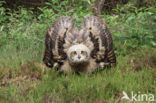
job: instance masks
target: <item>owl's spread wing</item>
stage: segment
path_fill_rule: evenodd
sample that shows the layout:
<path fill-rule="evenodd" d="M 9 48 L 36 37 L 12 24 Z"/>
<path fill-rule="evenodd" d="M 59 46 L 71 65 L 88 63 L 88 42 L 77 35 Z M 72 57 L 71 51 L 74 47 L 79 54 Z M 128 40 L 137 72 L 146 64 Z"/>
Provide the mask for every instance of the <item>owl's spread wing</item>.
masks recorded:
<path fill-rule="evenodd" d="M 111 34 L 109 30 L 103 20 L 98 17 L 94 16 L 89 16 L 84 19 L 84 23 L 81 32 L 82 30 L 81 36 L 82 34 L 84 38 L 85 37 L 84 34 L 85 36 L 90 38 L 90 42 L 92 42 L 93 46 L 93 48 L 91 52 L 91 57 L 97 60 L 95 61 L 99 63 L 102 62 L 108 63 L 112 65 L 116 65 L 116 58 L 113 48 L 113 42 Z"/>
<path fill-rule="evenodd" d="M 72 36 L 70 32 L 72 32 L 74 28 L 74 21 L 69 17 L 62 17 L 58 19 L 57 19 L 49 29 L 47 32 L 45 42 L 45 50 L 44 54 L 43 61 L 48 67 L 53 67 L 54 65 L 54 63 L 61 63 L 61 60 L 65 60 L 67 57 L 67 56 L 64 50 L 65 49 L 64 46 L 65 42 L 70 43 L 71 41 L 71 40 L 67 40 L 64 38 L 68 37 L 71 37 L 72 40 Z"/>

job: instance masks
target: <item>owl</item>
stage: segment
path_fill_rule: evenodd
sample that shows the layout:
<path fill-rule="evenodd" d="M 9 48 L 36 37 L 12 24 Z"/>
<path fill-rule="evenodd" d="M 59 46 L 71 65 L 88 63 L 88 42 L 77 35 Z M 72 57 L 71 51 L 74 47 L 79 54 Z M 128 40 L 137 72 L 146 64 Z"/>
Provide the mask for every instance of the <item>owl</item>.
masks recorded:
<path fill-rule="evenodd" d="M 116 64 L 116 57 L 113 48 L 113 42 L 111 34 L 105 23 L 101 18 L 94 16 L 89 16 L 85 18 L 84 17 L 84 21 L 82 25 L 81 29 L 77 29 L 74 24 L 74 22 L 71 17 L 62 17 L 56 20 L 48 30 L 46 35 L 45 44 L 45 50 L 44 54 L 43 61 L 48 67 L 55 68 L 62 72 L 67 73 L 71 71 L 78 72 L 84 72 L 91 73 L 98 69 L 98 68 L 102 69 L 107 66 L 115 66 Z"/>

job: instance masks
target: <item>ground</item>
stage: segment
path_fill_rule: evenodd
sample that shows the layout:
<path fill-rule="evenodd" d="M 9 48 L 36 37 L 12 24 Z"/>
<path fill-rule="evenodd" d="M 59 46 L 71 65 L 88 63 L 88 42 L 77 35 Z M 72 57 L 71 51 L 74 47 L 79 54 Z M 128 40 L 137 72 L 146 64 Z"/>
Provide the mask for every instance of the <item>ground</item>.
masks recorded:
<path fill-rule="evenodd" d="M 149 50 L 139 50 L 131 54 L 124 56 L 117 56 L 117 61 L 118 63 L 116 67 L 102 70 L 103 71 L 97 71 L 90 75 L 81 73 L 79 74 L 70 73 L 67 75 L 59 74 L 59 72 L 55 70 L 48 68 L 43 64 L 41 58 L 40 60 L 24 61 L 23 62 L 19 60 L 21 56 L 15 53 L 13 57 L 8 56 L 0 59 L 3 64 L 3 68 L 1 63 L 0 84 L 0 99 L 1 103 L 49 103 L 48 101 L 60 103 L 80 103 L 78 102 L 87 103 L 101 103 L 98 101 L 105 101 L 108 103 L 114 103 L 119 100 L 123 96 L 122 92 L 124 91 L 130 95 L 132 91 L 136 93 L 140 92 L 144 94 L 145 93 L 149 94 L 150 93 L 156 95 L 156 49 L 149 48 L 151 52 L 150 53 L 146 52 Z M 121 103 L 125 103 L 125 101 L 121 101 Z M 42 58 L 42 55 L 38 56 Z M 21 63 L 17 63 L 18 60 Z M 5 62 L 10 60 L 10 62 Z"/>

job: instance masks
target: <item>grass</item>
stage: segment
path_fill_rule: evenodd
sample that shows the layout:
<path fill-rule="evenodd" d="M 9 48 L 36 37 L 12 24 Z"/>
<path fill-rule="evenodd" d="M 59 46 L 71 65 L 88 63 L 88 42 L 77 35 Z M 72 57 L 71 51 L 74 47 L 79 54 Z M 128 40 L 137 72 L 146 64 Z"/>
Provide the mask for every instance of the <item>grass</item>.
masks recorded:
<path fill-rule="evenodd" d="M 130 95 L 131 91 L 138 93 L 138 92 L 143 93 L 151 93 L 156 95 L 156 90 L 155 86 L 156 84 L 155 77 L 156 69 L 156 65 L 151 64 L 155 66 L 151 68 L 149 64 L 149 68 L 141 68 L 137 71 L 135 67 L 137 64 L 130 62 L 133 58 L 129 56 L 120 56 L 117 58 L 118 64 L 116 68 L 106 69 L 100 72 L 97 71 L 96 73 L 89 75 L 81 73 L 80 75 L 71 73 L 65 76 L 60 74 L 56 71 L 52 69 L 49 69 L 44 66 L 41 61 L 37 61 L 25 62 L 25 64 L 17 66 L 17 72 L 13 75 L 14 70 L 7 68 L 2 68 L 1 75 L 1 80 L 0 97 L 1 103 L 8 103 L 12 102 L 17 103 L 47 103 L 51 101 L 59 103 L 79 102 L 86 103 L 91 103 L 97 100 L 105 99 L 109 103 L 113 103 L 119 99 L 122 95 L 122 91 L 126 91 Z"/>
<path fill-rule="evenodd" d="M 155 30 L 153 24 L 152 19 L 146 19 L 152 14 L 148 15 L 142 14 L 142 16 L 132 15 L 133 19 L 126 15 L 115 16 L 113 15 L 103 15 L 113 35 L 115 48 L 116 48 L 117 60 L 118 63 L 116 67 L 109 69 L 105 69 L 101 71 L 98 71 L 90 75 L 85 74 L 81 73 L 79 74 L 70 73 L 66 75 L 59 74 L 59 72 L 52 69 L 48 68 L 43 64 L 42 60 L 44 49 L 44 39 L 46 31 L 51 24 L 55 19 L 55 17 L 50 17 L 44 21 L 44 20 L 39 21 L 35 19 L 23 18 L 18 19 L 10 16 L 10 23 L 5 23 L 1 26 L 0 39 L 0 103 L 47 103 L 51 102 L 62 103 L 99 103 L 105 101 L 108 103 L 114 103 L 118 101 L 122 96 L 122 92 L 125 91 L 130 96 L 132 91 L 136 93 L 150 93 L 156 95 L 156 50 L 153 45 L 146 45 L 146 42 L 151 40 L 152 41 Z M 149 33 L 150 37 L 142 36 L 143 33 Z M 120 102 L 122 103 L 129 102 L 123 100 Z M 146 28 L 150 24 L 152 28 Z M 80 19 L 76 20 L 80 22 Z M 135 38 L 134 35 L 138 35 Z M 137 18 L 136 20 L 133 18 Z M 143 42 L 145 39 L 145 43 Z"/>

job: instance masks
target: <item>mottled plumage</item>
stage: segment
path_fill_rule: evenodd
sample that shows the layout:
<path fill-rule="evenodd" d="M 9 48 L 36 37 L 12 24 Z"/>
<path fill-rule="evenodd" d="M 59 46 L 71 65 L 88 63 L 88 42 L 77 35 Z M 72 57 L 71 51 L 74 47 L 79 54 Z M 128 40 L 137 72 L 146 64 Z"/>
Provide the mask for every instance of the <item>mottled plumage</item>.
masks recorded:
<path fill-rule="evenodd" d="M 74 21 L 69 17 L 62 17 L 56 20 L 47 32 L 46 36 L 45 45 L 45 51 L 43 60 L 44 62 L 48 67 L 57 68 L 64 72 L 75 71 L 91 72 L 95 71 L 98 67 L 103 68 L 109 65 L 111 65 L 115 66 L 116 64 L 116 59 L 113 48 L 113 43 L 110 31 L 109 30 L 103 20 L 98 17 L 94 16 L 89 16 L 84 19 L 84 22 L 81 29 L 79 31 L 74 25 Z"/>

